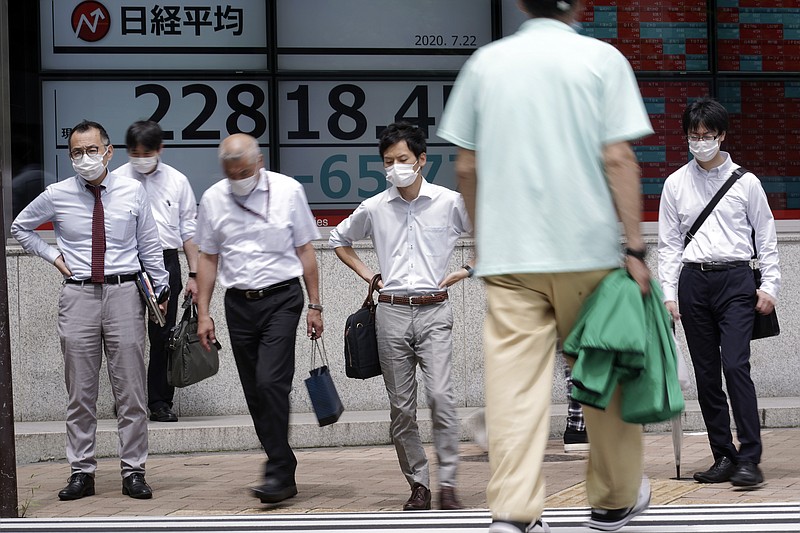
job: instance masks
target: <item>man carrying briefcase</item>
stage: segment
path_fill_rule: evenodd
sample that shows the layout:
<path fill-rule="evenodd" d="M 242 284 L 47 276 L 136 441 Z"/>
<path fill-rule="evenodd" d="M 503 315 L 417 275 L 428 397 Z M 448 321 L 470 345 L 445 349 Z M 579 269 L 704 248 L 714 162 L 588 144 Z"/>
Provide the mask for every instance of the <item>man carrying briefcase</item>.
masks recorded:
<path fill-rule="evenodd" d="M 379 147 L 391 188 L 364 201 L 351 215 L 331 232 L 329 242 L 341 260 L 368 283 L 375 275 L 361 260 L 352 247 L 353 241 L 372 237 L 383 277 L 376 315 L 376 330 L 380 363 L 391 407 L 391 430 L 401 468 L 411 488 L 411 496 L 404 506 L 404 511 L 431 509 L 431 497 L 428 461 L 420 440 L 416 417 L 416 366 L 418 362 L 424 375 L 429 403 L 432 409 L 434 439 L 439 466 L 440 492 L 440 509 L 461 509 L 454 490 L 458 458 L 458 425 L 451 383 L 452 313 L 446 288 L 472 274 L 471 263 L 448 275 L 448 265 L 458 238 L 473 230 L 462 197 L 458 193 L 427 182 L 420 173 L 426 162 L 426 141 L 421 129 L 406 123 L 389 125 L 380 136 Z"/>

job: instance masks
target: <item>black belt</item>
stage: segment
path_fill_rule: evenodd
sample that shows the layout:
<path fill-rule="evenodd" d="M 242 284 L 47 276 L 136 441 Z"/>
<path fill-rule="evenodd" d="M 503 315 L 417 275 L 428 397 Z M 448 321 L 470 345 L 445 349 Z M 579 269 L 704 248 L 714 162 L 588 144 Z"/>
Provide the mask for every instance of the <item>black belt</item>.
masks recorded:
<path fill-rule="evenodd" d="M 262 299 L 268 295 L 273 293 L 299 284 L 299 278 L 294 278 L 284 282 L 277 283 L 261 289 L 243 289 L 231 288 L 227 290 L 235 294 L 240 295 L 249 300 L 257 300 Z"/>
<path fill-rule="evenodd" d="M 171 257 L 175 257 L 179 254 L 177 249 L 164 249 L 163 252 L 163 256 L 165 259 Z"/>
<path fill-rule="evenodd" d="M 433 295 L 409 296 L 401 296 L 389 294 L 380 294 L 377 300 L 381 303 L 388 303 L 394 305 L 424 306 L 441 303 L 448 299 L 448 292 L 441 292 Z"/>
<path fill-rule="evenodd" d="M 136 280 L 137 274 L 122 274 L 120 275 L 111 275 L 105 276 L 103 282 L 94 282 L 89 279 L 85 280 L 80 280 L 69 278 L 65 279 L 63 283 L 70 284 L 76 284 L 80 285 L 89 284 L 119 284 Z"/>
<path fill-rule="evenodd" d="M 732 261 L 730 262 L 718 262 L 696 263 L 689 262 L 683 263 L 684 268 L 688 268 L 696 270 L 707 271 L 721 271 L 748 266 L 750 265 L 750 261 Z"/>

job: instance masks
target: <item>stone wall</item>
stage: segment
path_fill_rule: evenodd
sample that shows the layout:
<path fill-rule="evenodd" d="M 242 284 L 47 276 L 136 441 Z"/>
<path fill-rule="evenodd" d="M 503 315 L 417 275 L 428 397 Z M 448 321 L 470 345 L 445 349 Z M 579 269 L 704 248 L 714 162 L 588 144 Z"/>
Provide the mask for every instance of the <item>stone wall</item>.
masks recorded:
<path fill-rule="evenodd" d="M 19 421 L 61 420 L 64 416 L 66 397 L 63 373 L 63 362 L 56 331 L 57 303 L 61 277 L 55 268 L 38 258 L 24 254 L 19 247 L 9 246 L 7 257 L 15 418 Z M 319 266 L 325 328 L 324 338 L 334 380 L 347 411 L 386 410 L 388 406 L 382 381 L 379 377 L 364 381 L 346 378 L 343 368 L 343 330 L 346 317 L 360 306 L 368 286 L 339 261 L 332 249 L 321 241 L 315 244 Z M 778 338 L 753 342 L 752 373 L 759 397 L 785 397 L 800 396 L 798 340 L 798 304 L 800 300 L 800 236 L 784 234 L 779 237 L 783 280 L 779 306 L 782 334 Z M 452 287 L 450 293 L 454 311 L 453 379 L 458 407 L 478 407 L 484 404 L 482 332 L 486 302 L 482 282 L 474 277 Z M 220 354 L 220 369 L 217 375 L 201 383 L 176 391 L 175 408 L 180 416 L 211 416 L 247 414 L 246 407 L 227 336 L 221 287 L 217 287 L 212 302 L 212 315 L 216 321 L 218 337 L 224 348 Z M 310 342 L 305 337 L 305 319 L 298 327 L 296 372 L 291 396 L 292 410 L 297 413 L 311 412 L 311 407 L 303 381 L 310 367 Z M 98 403 L 98 417 L 111 418 L 113 401 L 104 366 Z M 458 245 L 451 263 L 451 269 L 458 269 L 472 254 L 472 241 L 464 240 Z M 565 403 L 565 391 L 560 366 L 556 365 L 552 398 L 554 403 Z M 364 261 L 377 271 L 377 259 L 370 243 L 357 243 L 356 248 Z M 679 344 L 688 358 L 682 333 L 679 327 Z M 656 253 L 652 253 L 649 259 L 654 272 Z M 425 395 L 420 393 L 420 407 L 426 407 Z M 687 394 L 688 399 L 697 397 L 693 388 Z"/>

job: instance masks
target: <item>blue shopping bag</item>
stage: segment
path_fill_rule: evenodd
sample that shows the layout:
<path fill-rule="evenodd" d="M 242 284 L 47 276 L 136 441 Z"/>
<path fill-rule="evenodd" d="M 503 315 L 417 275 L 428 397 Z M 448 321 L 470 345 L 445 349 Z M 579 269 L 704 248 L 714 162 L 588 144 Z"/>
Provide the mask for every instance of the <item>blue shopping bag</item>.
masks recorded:
<path fill-rule="evenodd" d="M 310 376 L 304 380 L 306 385 L 319 426 L 334 424 L 340 417 L 344 410 L 343 406 L 329 371 L 324 345 L 320 348 L 317 339 L 312 339 L 312 352 Z M 321 361 L 323 365 L 315 368 L 316 352 L 319 352 Z"/>

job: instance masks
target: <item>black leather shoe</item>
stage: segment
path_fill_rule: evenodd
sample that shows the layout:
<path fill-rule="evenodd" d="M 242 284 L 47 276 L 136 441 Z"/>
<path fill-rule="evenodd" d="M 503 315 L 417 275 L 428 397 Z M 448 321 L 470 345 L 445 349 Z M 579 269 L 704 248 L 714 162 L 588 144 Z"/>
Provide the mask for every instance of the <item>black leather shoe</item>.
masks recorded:
<path fill-rule="evenodd" d="M 145 480 L 144 473 L 134 473 L 123 479 L 122 490 L 122 495 L 127 495 L 135 499 L 148 499 L 152 498 L 152 490 Z"/>
<path fill-rule="evenodd" d="M 251 489 L 254 496 L 260 499 L 262 503 L 272 504 L 281 502 L 294 496 L 298 493 L 297 486 L 293 481 L 286 484 L 281 484 L 269 478 L 265 483 L 257 487 Z"/>
<path fill-rule="evenodd" d="M 758 465 L 752 462 L 742 461 L 738 465 L 735 471 L 730 478 L 732 485 L 740 487 L 752 487 L 763 483 L 764 477 Z"/>
<path fill-rule="evenodd" d="M 150 414 L 150 420 L 158 422 L 177 422 L 178 418 L 171 408 L 167 407 L 163 407 L 158 409 Z"/>
<path fill-rule="evenodd" d="M 732 475 L 736 470 L 736 465 L 728 457 L 723 457 L 716 460 L 713 466 L 705 472 L 698 472 L 693 475 L 694 480 L 703 483 L 720 483 L 729 481 Z"/>
<path fill-rule="evenodd" d="M 95 494 L 95 484 L 94 479 L 90 474 L 84 473 L 74 473 L 69 478 L 67 486 L 58 493 L 59 500 L 76 500 L 87 496 L 91 496 Z"/>
<path fill-rule="evenodd" d="M 414 483 L 411 495 L 403 507 L 403 511 L 408 511 L 431 510 L 431 493 L 429 489 L 420 483 Z"/>

